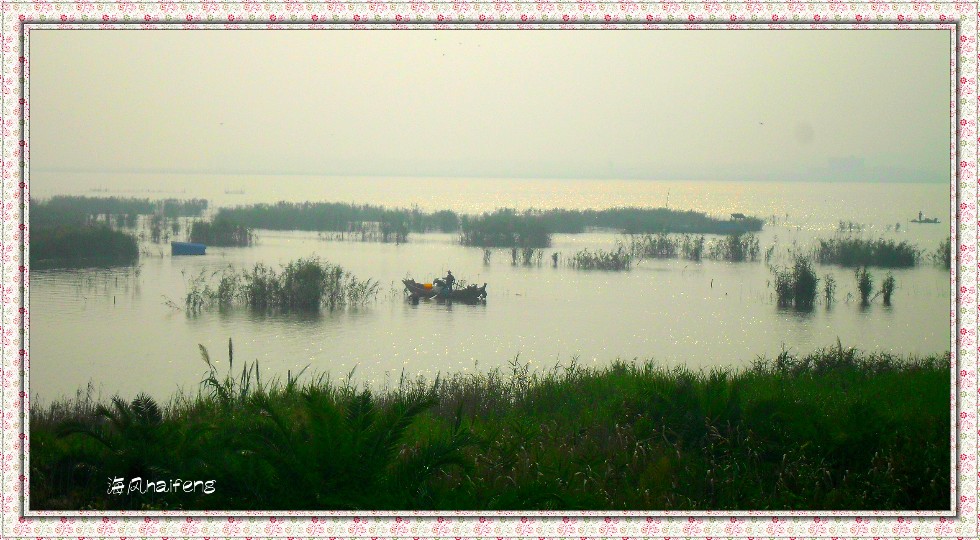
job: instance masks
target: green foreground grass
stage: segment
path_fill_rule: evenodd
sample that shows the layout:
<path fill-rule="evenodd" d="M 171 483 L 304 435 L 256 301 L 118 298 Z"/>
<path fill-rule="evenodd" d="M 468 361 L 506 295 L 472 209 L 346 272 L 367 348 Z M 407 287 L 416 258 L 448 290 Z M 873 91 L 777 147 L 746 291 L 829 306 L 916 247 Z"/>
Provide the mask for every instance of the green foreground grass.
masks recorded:
<path fill-rule="evenodd" d="M 290 374 L 286 381 L 261 381 L 257 364 L 235 366 L 229 342 L 229 373 L 223 376 L 202 347 L 209 370 L 196 397 L 177 396 L 164 408 L 144 396 L 100 405 L 85 396 L 30 413 L 30 509 L 209 509 L 662 510 L 871 510 L 940 510 L 950 506 L 950 368 L 948 355 L 906 358 L 837 347 L 798 357 L 784 353 L 771 360 L 759 359 L 748 370 L 699 372 L 624 362 L 598 369 L 570 365 L 535 374 L 515 360 L 508 373 L 460 374 L 431 381 L 402 379 L 393 387 L 376 393 L 316 376 L 301 384 Z M 106 495 L 109 478 L 215 480 L 213 492 Z"/>

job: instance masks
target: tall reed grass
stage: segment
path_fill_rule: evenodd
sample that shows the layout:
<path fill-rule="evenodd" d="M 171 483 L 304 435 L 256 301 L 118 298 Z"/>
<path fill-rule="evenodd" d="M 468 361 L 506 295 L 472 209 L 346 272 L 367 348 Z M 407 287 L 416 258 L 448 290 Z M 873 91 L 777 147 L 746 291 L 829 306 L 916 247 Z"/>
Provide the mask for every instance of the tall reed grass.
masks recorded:
<path fill-rule="evenodd" d="M 891 268 L 915 266 L 920 256 L 920 250 L 906 241 L 897 242 L 893 240 L 876 239 L 874 240 L 850 237 L 836 237 L 828 240 L 820 239 L 814 255 L 817 262 L 823 264 L 835 264 L 847 267 L 870 266 Z"/>
<path fill-rule="evenodd" d="M 894 292 L 897 287 L 895 277 L 890 273 L 888 273 L 882 282 L 880 293 L 882 296 L 884 305 L 891 305 L 891 298 Z"/>
<path fill-rule="evenodd" d="M 778 305 L 782 307 L 793 307 L 799 310 L 809 310 L 813 308 L 816 299 L 818 279 L 813 269 L 809 258 L 798 255 L 794 258 L 793 265 L 789 268 L 770 267 L 774 277 L 774 284 Z M 832 297 L 833 282 L 825 292 L 828 298 Z"/>
<path fill-rule="evenodd" d="M 671 258 L 677 258 L 679 252 L 680 242 L 677 238 L 672 237 L 665 233 L 657 233 L 659 234 L 633 235 L 629 236 L 630 245 L 629 250 L 634 257 L 645 258 L 656 258 L 660 259 Z"/>
<path fill-rule="evenodd" d="M 633 257 L 625 247 L 619 246 L 616 251 L 594 250 L 584 249 L 574 254 L 568 262 L 569 266 L 576 269 L 583 270 L 601 270 L 624 271 L 628 270 L 632 267 Z"/>
<path fill-rule="evenodd" d="M 551 243 L 551 234 L 540 217 L 530 212 L 519 213 L 512 210 L 499 210 L 492 213 L 487 213 L 475 217 L 463 216 L 461 223 L 461 241 L 463 245 L 484 247 L 537 248 L 549 247 Z"/>
<path fill-rule="evenodd" d="M 384 223 L 413 232 L 439 231 L 444 232 L 462 231 L 466 235 L 466 221 L 479 220 L 480 216 L 465 216 L 449 210 L 424 212 L 417 208 L 390 208 L 378 206 L 320 202 L 293 203 L 281 202 L 276 204 L 262 204 L 222 209 L 216 215 L 256 229 L 350 232 L 352 227 L 367 223 Z M 652 233 L 737 234 L 762 230 L 763 220 L 753 217 L 735 220 L 714 218 L 700 212 L 671 210 L 666 208 L 626 208 L 574 210 L 561 209 L 520 211 L 513 209 L 499 209 L 491 214 L 504 214 L 512 229 L 519 229 L 528 215 L 538 219 L 547 233 L 581 233 L 593 228 L 613 229 L 626 233 Z M 494 247 L 513 247 L 510 243 L 499 243 Z M 493 224 L 502 227 L 501 223 Z"/>
<path fill-rule="evenodd" d="M 217 218 L 211 221 L 196 221 L 192 224 L 189 236 L 189 241 L 214 246 L 243 247 L 250 246 L 254 240 L 252 230 L 244 225 L 236 223 L 224 218 Z"/>
<path fill-rule="evenodd" d="M 412 208 L 390 208 L 374 205 L 361 205 L 333 202 L 310 202 L 298 203 L 280 202 L 275 204 L 261 204 L 220 209 L 216 216 L 257 229 L 321 231 L 352 233 L 365 228 L 376 226 L 386 229 L 391 235 L 399 234 L 405 237 L 399 240 L 404 242 L 409 232 L 426 232 L 430 231 L 453 232 L 459 230 L 460 216 L 455 212 L 444 210 L 430 213 L 421 211 L 417 206 Z"/>
<path fill-rule="evenodd" d="M 823 279 L 824 283 L 824 296 L 825 302 L 828 307 L 832 304 L 835 299 L 836 287 L 836 280 L 831 274 L 826 274 Z"/>
<path fill-rule="evenodd" d="M 207 209 L 207 201 L 203 199 L 180 200 L 176 199 L 156 200 L 132 198 L 72 196 L 55 196 L 48 199 L 32 200 L 29 207 L 32 226 L 44 227 L 62 225 L 82 225 L 97 222 L 109 223 L 111 216 L 126 216 L 126 220 L 135 221 L 135 216 L 142 215 L 160 214 L 166 217 L 199 216 Z"/>
<path fill-rule="evenodd" d="M 932 261 L 936 264 L 943 266 L 947 269 L 951 269 L 951 264 L 953 260 L 953 253 L 951 243 L 951 237 L 947 237 L 944 241 L 940 242 L 939 247 L 931 254 Z"/>
<path fill-rule="evenodd" d="M 860 296 L 862 305 L 868 305 L 870 302 L 870 296 L 873 291 L 873 277 L 866 267 L 861 267 L 856 269 L 855 270 L 855 279 L 856 277 L 858 291 Z"/>
<path fill-rule="evenodd" d="M 104 225 L 64 225 L 53 227 L 35 229 L 32 225 L 28 242 L 31 265 L 37 268 L 63 266 L 67 267 L 121 265 L 130 265 L 136 263 L 139 255 L 137 239 L 131 235 L 111 229 Z"/>
<path fill-rule="evenodd" d="M 708 247 L 708 257 L 712 259 L 736 262 L 757 261 L 759 257 L 760 247 L 758 238 L 755 234 L 749 233 L 742 233 L 740 234 L 730 234 L 711 243 Z"/>
<path fill-rule="evenodd" d="M 681 246 L 681 254 L 684 259 L 697 262 L 702 260 L 705 246 L 705 235 L 688 235 L 684 234 Z"/>
<path fill-rule="evenodd" d="M 205 270 L 188 281 L 185 305 L 188 311 L 197 312 L 208 308 L 241 305 L 264 311 L 317 311 L 324 307 L 330 310 L 364 305 L 377 297 L 380 287 L 379 283 L 371 279 L 361 280 L 341 267 L 311 257 L 291 262 L 278 271 L 260 263 L 249 270 L 237 271 L 231 268 L 209 274 Z"/>

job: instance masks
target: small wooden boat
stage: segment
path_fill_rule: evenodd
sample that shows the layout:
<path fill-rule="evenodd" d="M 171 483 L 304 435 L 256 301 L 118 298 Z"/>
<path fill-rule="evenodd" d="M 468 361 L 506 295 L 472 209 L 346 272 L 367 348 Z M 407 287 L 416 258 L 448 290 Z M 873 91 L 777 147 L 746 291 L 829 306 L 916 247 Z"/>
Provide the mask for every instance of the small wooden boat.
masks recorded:
<path fill-rule="evenodd" d="M 918 219 L 914 219 L 910 220 L 911 223 L 930 224 L 934 224 L 939 223 L 939 218 L 924 218 L 922 210 L 918 214 Z"/>
<path fill-rule="evenodd" d="M 441 278 L 436 280 L 431 284 L 425 284 L 419 283 L 412 279 L 404 279 L 403 283 L 410 298 L 416 302 L 419 298 L 430 299 L 458 301 L 475 303 L 476 302 L 485 301 L 487 295 L 485 282 L 481 288 L 475 285 L 470 285 L 465 287 L 454 289 L 450 292 L 446 290 L 445 283 Z"/>
<path fill-rule="evenodd" d="M 206 244 L 183 242 L 171 242 L 172 256 L 189 255 L 205 255 L 206 249 Z"/>

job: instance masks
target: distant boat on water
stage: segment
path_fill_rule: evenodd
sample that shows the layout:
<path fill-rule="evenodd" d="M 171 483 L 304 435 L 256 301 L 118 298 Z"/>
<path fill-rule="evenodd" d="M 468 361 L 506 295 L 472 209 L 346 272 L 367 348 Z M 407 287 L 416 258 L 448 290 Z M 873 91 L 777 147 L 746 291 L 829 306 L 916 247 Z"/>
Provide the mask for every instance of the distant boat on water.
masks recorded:
<path fill-rule="evenodd" d="M 235 195 L 242 195 L 246 193 L 243 189 L 233 190 L 226 189 L 224 193 L 226 194 Z"/>
<path fill-rule="evenodd" d="M 911 223 L 930 224 L 934 224 L 939 223 L 939 218 L 924 218 L 922 212 L 920 211 L 917 219 L 910 220 Z"/>
<path fill-rule="evenodd" d="M 206 248 L 206 244 L 183 242 L 171 242 L 172 256 L 189 255 L 205 255 Z"/>

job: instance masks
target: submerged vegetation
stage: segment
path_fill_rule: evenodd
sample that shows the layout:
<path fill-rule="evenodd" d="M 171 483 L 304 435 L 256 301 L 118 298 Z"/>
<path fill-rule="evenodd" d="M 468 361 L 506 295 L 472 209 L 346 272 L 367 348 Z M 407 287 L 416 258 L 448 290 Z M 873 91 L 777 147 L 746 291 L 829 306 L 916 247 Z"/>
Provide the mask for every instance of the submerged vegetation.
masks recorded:
<path fill-rule="evenodd" d="M 230 267 L 220 274 L 216 272 L 209 275 L 204 272 L 190 279 L 185 300 L 185 309 L 195 312 L 214 307 L 225 307 L 240 305 L 263 311 L 299 311 L 316 312 L 322 308 L 333 309 L 361 306 L 376 298 L 380 288 L 377 281 L 359 279 L 339 266 L 324 262 L 315 257 L 292 261 L 278 272 L 262 264 L 257 264 L 250 270 L 237 271 Z M 213 284 L 214 277 L 218 277 L 218 284 Z"/>
<path fill-rule="evenodd" d="M 135 237 L 112 229 L 104 225 L 62 225 L 48 228 L 32 229 L 29 242 L 30 259 L 31 265 L 40 268 L 48 266 L 73 266 L 123 265 L 136 263 L 139 255 L 138 245 Z"/>
<path fill-rule="evenodd" d="M 836 237 L 829 240 L 821 239 L 815 253 L 816 261 L 822 264 L 835 264 L 846 267 L 871 266 L 891 268 L 915 266 L 920 256 L 920 250 L 906 241 L 898 242 L 891 240 L 878 239 L 873 240 L 849 237 Z"/>
<path fill-rule="evenodd" d="M 295 376 L 269 381 L 261 379 L 257 363 L 235 367 L 230 343 L 226 377 L 201 347 L 208 368 L 197 396 L 178 396 L 164 408 L 145 396 L 98 405 L 90 395 L 31 411 L 31 509 L 412 510 L 943 510 L 949 508 L 950 358 L 946 355 L 906 358 L 837 347 L 801 357 L 784 352 L 743 370 L 692 371 L 646 363 L 617 363 L 601 369 L 570 364 L 539 373 L 514 360 L 509 373 L 458 374 L 433 380 L 402 378 L 394 388 L 359 390 L 349 377 L 340 384 L 320 375 L 300 384 Z M 120 495 L 107 495 L 106 478 L 122 476 L 150 481 L 185 478 L 212 480 L 211 488 L 174 489 L 168 481 L 132 492 L 126 483 Z"/>

